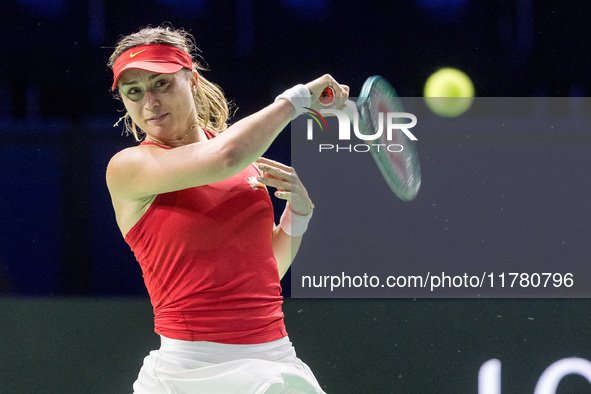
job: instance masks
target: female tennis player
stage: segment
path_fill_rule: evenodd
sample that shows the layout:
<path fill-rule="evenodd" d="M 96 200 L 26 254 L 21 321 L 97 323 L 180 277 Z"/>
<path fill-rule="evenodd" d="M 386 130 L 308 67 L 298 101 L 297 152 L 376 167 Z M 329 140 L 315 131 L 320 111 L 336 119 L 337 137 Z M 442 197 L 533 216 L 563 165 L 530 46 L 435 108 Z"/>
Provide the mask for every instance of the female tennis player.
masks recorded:
<path fill-rule="evenodd" d="M 311 108 L 321 109 L 318 99 L 325 87 L 332 87 L 336 98 L 331 107 L 340 108 L 348 95 L 348 88 L 326 75 L 304 85 L 298 85 L 284 92 L 272 104 L 228 127 L 228 105 L 221 90 L 203 77 L 201 65 L 192 57 L 196 48 L 193 37 L 184 30 L 162 26 L 143 29 L 120 40 L 108 63 L 114 74 L 112 89 L 117 92 L 126 109 L 125 122 L 129 132 L 141 143 L 116 154 L 109 163 L 106 176 L 119 228 L 141 266 L 155 315 L 155 332 L 161 336 L 161 347 L 148 355 L 133 386 L 136 393 L 324 393 L 310 369 L 297 357 L 284 325 L 280 281 L 296 254 L 314 206 L 294 169 L 275 161 L 259 158 L 293 117 Z M 275 197 L 288 201 L 279 224 L 275 225 L 272 204 L 266 186 L 275 188 Z"/>

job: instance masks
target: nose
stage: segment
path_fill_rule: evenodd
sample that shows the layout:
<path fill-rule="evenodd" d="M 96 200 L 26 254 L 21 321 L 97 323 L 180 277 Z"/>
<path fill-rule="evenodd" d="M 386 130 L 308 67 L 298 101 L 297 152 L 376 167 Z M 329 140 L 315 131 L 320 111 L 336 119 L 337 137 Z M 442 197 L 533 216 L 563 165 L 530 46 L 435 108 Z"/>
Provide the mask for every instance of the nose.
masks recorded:
<path fill-rule="evenodd" d="M 160 104 L 159 98 L 157 93 L 150 89 L 146 91 L 146 100 L 145 105 L 146 109 L 151 110 L 158 107 Z"/>

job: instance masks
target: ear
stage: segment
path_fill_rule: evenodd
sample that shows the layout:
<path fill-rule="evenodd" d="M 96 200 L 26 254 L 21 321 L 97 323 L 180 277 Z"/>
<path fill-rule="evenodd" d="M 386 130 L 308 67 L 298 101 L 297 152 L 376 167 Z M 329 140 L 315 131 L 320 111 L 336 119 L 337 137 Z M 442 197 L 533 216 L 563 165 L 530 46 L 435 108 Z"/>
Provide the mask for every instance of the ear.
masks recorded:
<path fill-rule="evenodd" d="M 191 85 L 191 88 L 194 92 L 197 88 L 199 80 L 199 76 L 197 72 L 195 71 L 193 71 L 193 73 L 192 77 L 190 81 Z"/>

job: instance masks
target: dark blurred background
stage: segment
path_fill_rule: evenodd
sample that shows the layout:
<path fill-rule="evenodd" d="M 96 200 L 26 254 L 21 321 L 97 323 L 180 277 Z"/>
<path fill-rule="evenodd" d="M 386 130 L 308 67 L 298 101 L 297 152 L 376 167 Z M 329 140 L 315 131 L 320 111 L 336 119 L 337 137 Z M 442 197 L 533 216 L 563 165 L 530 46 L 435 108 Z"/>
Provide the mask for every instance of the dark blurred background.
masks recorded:
<path fill-rule="evenodd" d="M 238 107 L 235 121 L 263 107 L 285 88 L 330 73 L 357 93 L 366 77 L 378 73 L 389 79 L 403 97 L 421 96 L 426 77 L 443 65 L 463 69 L 474 81 L 477 97 L 583 96 L 589 91 L 591 61 L 588 48 L 591 26 L 587 20 L 591 6 L 587 2 L 430 0 L 360 2 L 335 0 L 213 1 L 166 0 L 130 1 L 8 0 L 1 5 L 3 55 L 0 70 L 0 173 L 4 184 L 0 196 L 2 284 L 16 294 L 47 295 L 128 295 L 144 293 L 139 269 L 117 231 L 104 180 L 105 165 L 115 152 L 135 142 L 122 136 L 122 127 L 113 127 L 124 106 L 109 92 L 112 76 L 106 62 L 118 38 L 148 24 L 157 25 L 166 21 L 192 31 L 210 69 L 206 76 L 221 85 Z M 267 155 L 285 161 L 289 160 L 288 136 L 286 132 Z"/>
<path fill-rule="evenodd" d="M 0 3 L 1 26 L 0 103 L 0 293 L 7 296 L 0 303 L 2 381 L 10 382 L 0 393 L 129 392 L 144 355 L 158 343 L 151 331 L 149 304 L 139 268 L 117 229 L 103 175 L 111 155 L 135 142 L 114 125 L 124 107 L 110 93 L 112 74 L 105 64 L 118 38 L 143 26 L 167 23 L 192 31 L 210 69 L 206 77 L 219 84 L 238 107 L 235 121 L 263 107 L 284 89 L 328 73 L 357 92 L 367 76 L 383 74 L 404 97 L 421 96 L 425 79 L 440 67 L 449 66 L 464 70 L 472 79 L 479 97 L 588 96 L 591 85 L 589 2 L 521 0 L 414 0 L 392 1 L 295 0 L 154 0 L 134 1 L 96 0 L 5 0 Z M 289 274 L 284 281 L 289 329 L 300 355 L 308 360 L 328 392 L 380 393 L 385 392 L 478 392 L 477 375 L 480 364 L 495 356 L 509 362 L 509 379 L 503 381 L 503 392 L 530 393 L 543 369 L 560 358 L 576 356 L 591 359 L 588 342 L 590 332 L 588 300 L 497 301 L 493 300 L 385 301 L 289 300 Z M 269 157 L 289 162 L 289 136 L 286 132 L 267 153 Z M 561 393 L 591 393 L 591 385 L 577 376 Z"/>

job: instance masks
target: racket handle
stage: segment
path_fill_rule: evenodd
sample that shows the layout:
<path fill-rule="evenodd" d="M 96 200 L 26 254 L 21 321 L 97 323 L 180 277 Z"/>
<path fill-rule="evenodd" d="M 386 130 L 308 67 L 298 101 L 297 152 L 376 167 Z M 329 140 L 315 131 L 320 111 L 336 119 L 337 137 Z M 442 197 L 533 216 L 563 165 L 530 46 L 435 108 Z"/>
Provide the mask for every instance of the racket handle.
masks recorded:
<path fill-rule="evenodd" d="M 327 106 L 331 104 L 333 100 L 334 96 L 334 91 L 332 87 L 326 87 L 321 94 L 319 100 L 321 104 Z"/>
<path fill-rule="evenodd" d="M 351 100 L 347 100 L 343 106 L 342 111 L 347 115 L 351 122 L 353 122 L 355 118 L 355 114 L 359 112 L 358 111 L 356 103 Z M 334 96 L 334 90 L 330 87 L 326 87 L 323 91 L 319 99 L 320 103 L 326 106 L 330 105 L 332 103 Z"/>

